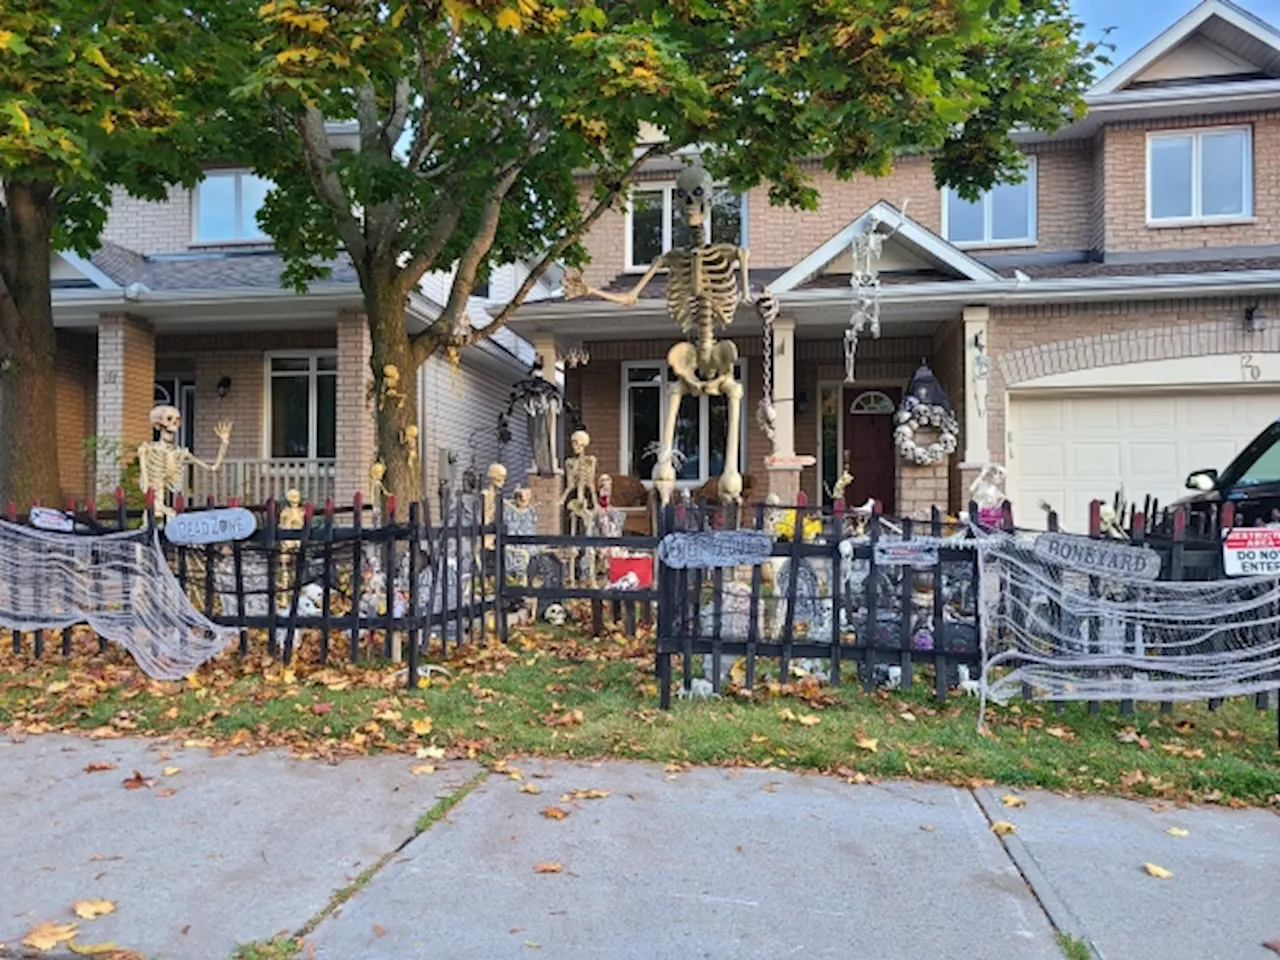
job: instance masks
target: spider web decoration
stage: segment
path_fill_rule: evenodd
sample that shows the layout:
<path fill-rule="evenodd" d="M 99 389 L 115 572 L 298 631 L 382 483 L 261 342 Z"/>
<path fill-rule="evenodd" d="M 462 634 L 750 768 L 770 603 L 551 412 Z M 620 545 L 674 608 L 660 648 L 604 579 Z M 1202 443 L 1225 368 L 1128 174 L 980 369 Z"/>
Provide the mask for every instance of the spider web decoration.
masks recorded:
<path fill-rule="evenodd" d="M 166 562 L 156 531 L 140 531 L 94 536 L 48 533 L 0 521 L 0 626 L 16 631 L 55 630 L 86 623 L 101 636 L 126 648 L 147 675 L 157 680 L 179 680 L 222 651 L 238 637 L 236 629 L 217 626 L 194 609 Z"/>
<path fill-rule="evenodd" d="M 1080 700 L 1189 701 L 1255 694 L 1280 687 L 1280 580 L 1264 577 L 1197 582 L 1163 582 L 1119 573 L 1102 575 L 1035 551 L 1034 540 L 1007 533 L 981 533 L 982 581 L 983 709 L 987 697 L 1001 704 L 1019 693 L 1040 700 Z"/>

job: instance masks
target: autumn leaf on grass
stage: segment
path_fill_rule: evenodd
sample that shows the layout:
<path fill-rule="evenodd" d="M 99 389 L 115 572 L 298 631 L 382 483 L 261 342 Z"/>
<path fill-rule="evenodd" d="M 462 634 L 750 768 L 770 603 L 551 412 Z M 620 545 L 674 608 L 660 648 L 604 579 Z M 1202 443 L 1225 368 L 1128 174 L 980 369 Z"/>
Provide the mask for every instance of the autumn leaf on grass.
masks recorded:
<path fill-rule="evenodd" d="M 569 811 L 556 806 L 548 806 L 542 809 L 542 815 L 546 818 L 554 820 L 561 820 L 569 816 Z"/>
<path fill-rule="evenodd" d="M 433 720 L 429 717 L 423 717 L 412 721 L 411 726 L 412 731 L 415 735 L 424 736 L 431 733 L 433 726 Z"/>
<path fill-rule="evenodd" d="M 89 773 L 104 772 L 116 769 L 116 764 L 107 762 L 94 762 L 87 765 L 84 769 L 84 773 Z"/>
<path fill-rule="evenodd" d="M 874 738 L 859 738 L 855 741 L 855 745 L 860 749 L 873 753 L 878 752 L 878 740 Z"/>
<path fill-rule="evenodd" d="M 818 724 L 822 721 L 818 716 L 810 714 L 805 715 L 801 715 L 798 717 L 798 721 L 802 726 L 811 727 Z"/>
<path fill-rule="evenodd" d="M 1173 877 L 1173 872 L 1157 865 L 1149 862 L 1143 864 L 1143 868 L 1150 876 L 1161 879 L 1167 879 Z"/>
<path fill-rule="evenodd" d="M 557 862 L 540 862 L 533 865 L 533 872 L 541 874 L 560 873 L 564 870 L 561 863 Z"/>
<path fill-rule="evenodd" d="M 991 826 L 991 831 L 1000 836 L 1017 833 L 1017 827 L 1013 824 L 1007 821 L 994 821 Z"/>
<path fill-rule="evenodd" d="M 133 790 L 152 787 L 156 783 L 156 779 L 149 779 L 144 777 L 141 772 L 135 769 L 132 776 L 122 781 L 123 785 L 126 789 Z"/>
<path fill-rule="evenodd" d="M 1176 837 L 1186 837 L 1190 835 L 1190 831 L 1176 826 L 1168 827 L 1165 832 L 1170 835 Z"/>
<path fill-rule="evenodd" d="M 785 722 L 793 722 L 797 720 L 797 716 L 788 707 L 778 711 L 778 718 Z"/>
<path fill-rule="evenodd" d="M 539 794 L 542 792 L 540 787 L 536 784 L 531 782 L 527 782 L 518 787 L 518 792 L 535 795 Z"/>
<path fill-rule="evenodd" d="M 93 919 L 115 912 L 116 906 L 114 902 L 103 899 L 76 900 L 73 907 L 75 914 L 83 919 Z"/>
<path fill-rule="evenodd" d="M 330 702 L 321 702 L 312 704 L 311 709 L 312 713 L 316 715 L 328 715 L 332 710 L 333 704 Z"/>
<path fill-rule="evenodd" d="M 1006 794 L 1001 799 L 1004 806 L 1014 808 L 1025 807 L 1026 803 L 1025 799 L 1013 794 Z"/>
<path fill-rule="evenodd" d="M 585 716 L 581 709 L 576 708 L 557 715 L 554 711 L 542 716 L 541 721 L 544 726 L 554 727 L 579 725 L 584 722 Z"/>
<path fill-rule="evenodd" d="M 43 951 L 53 950 L 59 943 L 73 939 L 78 931 L 78 923 L 57 924 L 53 922 L 46 922 L 30 931 L 22 941 L 24 945 Z"/>
<path fill-rule="evenodd" d="M 1074 733 L 1064 727 L 1058 726 L 1054 726 L 1045 728 L 1044 733 L 1049 736 L 1066 741 L 1070 741 L 1076 739 Z"/>
<path fill-rule="evenodd" d="M 420 759 L 426 759 L 441 760 L 445 758 L 446 749 L 436 746 L 419 747 L 416 751 L 416 757 Z"/>

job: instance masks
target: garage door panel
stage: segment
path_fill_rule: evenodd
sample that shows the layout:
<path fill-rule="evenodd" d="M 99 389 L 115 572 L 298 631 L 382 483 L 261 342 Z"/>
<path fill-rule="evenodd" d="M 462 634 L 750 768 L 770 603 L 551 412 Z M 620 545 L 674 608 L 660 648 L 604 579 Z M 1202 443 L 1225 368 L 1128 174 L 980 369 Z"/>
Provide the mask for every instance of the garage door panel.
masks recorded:
<path fill-rule="evenodd" d="M 1065 529 L 1087 530 L 1089 501 L 1096 498 L 1108 501 L 1122 488 L 1128 500 L 1140 502 L 1148 494 L 1164 504 L 1185 495 L 1184 480 L 1191 471 L 1208 468 L 1223 469 L 1253 437 L 1280 414 L 1280 390 L 1258 387 L 1219 392 L 1078 394 L 1041 397 L 1014 394 L 1010 399 L 1009 420 L 1011 432 L 1009 492 L 1015 504 L 1015 515 L 1028 524 L 1039 522 L 1035 504 L 1043 498 L 1058 510 Z"/>

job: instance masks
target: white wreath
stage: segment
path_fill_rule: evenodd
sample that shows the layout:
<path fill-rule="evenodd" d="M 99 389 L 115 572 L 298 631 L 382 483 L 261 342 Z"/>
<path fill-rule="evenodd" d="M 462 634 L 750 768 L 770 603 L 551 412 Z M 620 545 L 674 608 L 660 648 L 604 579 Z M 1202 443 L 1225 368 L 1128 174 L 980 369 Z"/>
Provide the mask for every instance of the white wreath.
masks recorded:
<path fill-rule="evenodd" d="M 908 397 L 895 416 L 894 438 L 896 447 L 901 457 L 908 462 L 918 465 L 930 465 L 938 463 L 958 449 L 959 424 L 953 412 L 943 405 L 924 403 L 914 397 Z M 915 438 L 917 431 L 925 428 L 932 428 L 938 431 L 938 439 L 924 446 L 919 445 Z"/>

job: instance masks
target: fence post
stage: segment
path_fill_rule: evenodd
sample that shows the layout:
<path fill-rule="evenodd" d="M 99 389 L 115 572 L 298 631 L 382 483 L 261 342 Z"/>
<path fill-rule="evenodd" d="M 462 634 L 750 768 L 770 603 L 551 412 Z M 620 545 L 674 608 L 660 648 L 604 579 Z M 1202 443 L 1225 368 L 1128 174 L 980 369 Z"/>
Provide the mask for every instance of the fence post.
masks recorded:
<path fill-rule="evenodd" d="M 332 611 L 333 561 L 335 507 L 332 498 L 327 498 L 324 505 L 324 526 L 323 531 L 324 543 L 322 604 L 322 625 L 320 643 L 320 663 L 327 664 L 329 649 Z"/>
<path fill-rule="evenodd" d="M 283 664 L 291 664 L 297 625 L 298 609 L 302 584 L 306 569 L 306 551 L 310 540 L 314 515 L 314 508 L 312 502 L 307 502 L 304 511 L 304 524 L 298 535 L 296 546 L 295 561 L 290 596 L 290 608 L 283 653 Z"/>
<path fill-rule="evenodd" d="M 830 555 L 830 590 L 832 606 L 832 625 L 830 670 L 829 675 L 831 684 L 838 687 L 841 683 L 841 666 L 843 635 L 841 619 L 842 613 L 842 597 L 843 579 L 841 545 L 844 534 L 844 514 L 845 504 L 843 498 L 836 498 L 833 502 L 833 528 L 830 543 L 832 547 Z"/>
<path fill-rule="evenodd" d="M 947 642 L 946 620 L 944 614 L 944 562 L 940 545 L 938 559 L 933 570 L 932 582 L 933 588 L 933 621 L 932 638 L 934 657 L 935 679 L 935 696 L 940 703 L 946 700 L 949 684 L 949 662 L 946 654 L 950 652 Z M 930 526 L 930 535 L 940 541 L 943 533 L 942 524 L 942 514 L 936 504 L 931 507 Z M 975 601 L 975 613 L 981 601 L 979 596 Z"/>
<path fill-rule="evenodd" d="M 360 655 L 361 607 L 363 546 L 362 541 L 363 499 L 362 492 L 357 491 L 353 496 L 353 512 L 352 541 L 353 549 L 351 591 L 349 658 L 352 663 L 358 662 Z"/>
<path fill-rule="evenodd" d="M 273 657 L 278 654 L 278 646 L 276 630 L 277 622 L 277 578 L 278 568 L 277 505 L 274 497 L 269 497 L 266 504 L 264 548 L 266 552 L 266 570 L 268 607 L 267 611 L 268 627 L 268 652 Z"/>
<path fill-rule="evenodd" d="M 408 636 L 409 641 L 408 660 L 408 689 L 417 690 L 421 638 L 419 604 L 419 544 L 421 540 L 420 519 L 420 501 L 412 501 L 409 507 L 409 617 L 411 626 Z"/>
<path fill-rule="evenodd" d="M 862 642 L 862 684 L 865 692 L 870 693 L 875 689 L 874 669 L 876 662 L 876 648 L 878 644 L 878 590 L 877 583 L 878 573 L 875 555 L 875 548 L 881 534 L 881 510 L 879 501 L 875 501 L 869 521 L 869 539 L 868 574 L 864 584 L 864 597 L 867 614 L 864 637 L 860 638 Z"/>
<path fill-rule="evenodd" d="M 676 621 L 674 571 L 661 563 L 660 557 L 656 560 L 659 588 L 658 616 L 655 672 L 659 686 L 660 708 L 670 709 L 671 693 L 671 654 L 667 646 L 674 638 L 674 625 Z M 675 529 L 675 508 L 668 503 L 659 512 L 659 539 Z"/>
<path fill-rule="evenodd" d="M 763 578 L 762 566 L 758 563 L 753 565 L 746 650 L 745 683 L 748 690 L 754 691 L 756 666 L 756 650 L 760 635 L 760 613 Z M 754 526 L 757 531 L 764 530 L 765 504 L 757 503 L 755 509 Z"/>
<path fill-rule="evenodd" d="M 502 644 L 506 645 L 509 640 L 509 625 L 507 612 L 505 546 L 505 505 L 499 496 L 495 512 L 494 528 L 495 570 L 494 605 L 497 633 Z"/>

